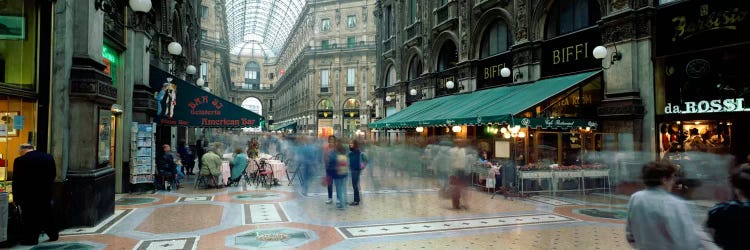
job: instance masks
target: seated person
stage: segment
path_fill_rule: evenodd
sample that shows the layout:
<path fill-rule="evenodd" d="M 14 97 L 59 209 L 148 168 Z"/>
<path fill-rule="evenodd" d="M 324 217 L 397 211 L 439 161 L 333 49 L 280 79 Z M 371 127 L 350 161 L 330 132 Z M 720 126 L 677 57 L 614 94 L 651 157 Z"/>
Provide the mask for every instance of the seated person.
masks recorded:
<path fill-rule="evenodd" d="M 227 187 L 235 183 L 239 182 L 242 175 L 248 165 L 248 157 L 243 151 L 242 147 L 235 147 L 235 156 L 230 164 L 231 170 L 231 175 L 227 182 Z"/>
<path fill-rule="evenodd" d="M 157 156 L 156 159 L 157 174 L 156 183 L 156 187 L 159 189 L 166 189 L 163 180 L 167 177 L 174 177 L 177 173 L 177 169 L 173 155 L 168 152 L 167 153 L 163 153 Z"/>
<path fill-rule="evenodd" d="M 218 185 L 218 177 L 221 173 L 220 172 L 220 168 L 222 164 L 221 157 L 215 152 L 216 150 L 213 145 L 207 148 L 207 152 L 203 155 L 201 159 L 202 163 L 200 171 L 200 176 L 209 176 L 211 179 L 211 183 Z"/>
<path fill-rule="evenodd" d="M 182 187 L 181 180 L 185 177 L 184 168 L 182 162 L 182 160 L 178 158 L 178 159 L 175 160 L 176 168 L 176 180 L 177 184 L 181 189 Z"/>

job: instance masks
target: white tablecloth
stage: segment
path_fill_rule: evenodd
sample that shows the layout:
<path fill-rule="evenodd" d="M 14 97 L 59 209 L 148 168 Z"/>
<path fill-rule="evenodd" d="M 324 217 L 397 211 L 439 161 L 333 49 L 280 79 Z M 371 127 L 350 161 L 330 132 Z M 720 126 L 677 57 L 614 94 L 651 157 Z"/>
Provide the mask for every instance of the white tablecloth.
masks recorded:
<path fill-rule="evenodd" d="M 218 184 L 220 185 L 224 185 L 227 183 L 225 183 L 227 179 L 230 175 L 230 168 L 229 161 L 223 161 L 220 170 L 220 174 Z"/>
<path fill-rule="evenodd" d="M 267 162 L 272 168 L 274 174 L 274 178 L 278 178 L 279 180 L 280 181 L 286 178 L 286 167 L 284 163 L 280 161 L 276 160 L 267 160 Z"/>

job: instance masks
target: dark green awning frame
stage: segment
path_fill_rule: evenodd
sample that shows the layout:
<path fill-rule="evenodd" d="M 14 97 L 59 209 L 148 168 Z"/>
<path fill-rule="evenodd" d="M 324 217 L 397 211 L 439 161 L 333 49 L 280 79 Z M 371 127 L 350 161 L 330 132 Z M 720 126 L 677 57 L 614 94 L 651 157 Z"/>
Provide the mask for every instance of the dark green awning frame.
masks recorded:
<path fill-rule="evenodd" d="M 369 128 L 380 129 L 394 129 L 403 128 L 449 126 L 456 125 L 511 124 L 521 124 L 522 118 L 514 117 L 520 113 L 550 98 L 560 94 L 599 74 L 600 70 L 540 80 L 532 83 L 500 87 L 461 94 L 447 96 L 416 102 L 410 106 L 390 116 L 369 124 Z M 551 128 L 556 127 L 597 127 L 598 123 L 594 120 L 557 118 L 525 118 L 528 123 L 527 127 Z"/>

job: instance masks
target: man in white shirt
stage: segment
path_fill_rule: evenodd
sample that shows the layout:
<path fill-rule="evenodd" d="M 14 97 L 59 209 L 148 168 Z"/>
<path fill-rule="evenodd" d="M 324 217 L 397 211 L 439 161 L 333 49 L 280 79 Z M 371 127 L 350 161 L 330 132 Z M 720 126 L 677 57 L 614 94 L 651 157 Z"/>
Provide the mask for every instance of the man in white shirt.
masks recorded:
<path fill-rule="evenodd" d="M 688 207 L 685 201 L 669 193 L 675 181 L 674 175 L 677 171 L 676 166 L 664 161 L 650 162 L 642 167 L 642 179 L 647 188 L 632 195 L 629 202 L 629 208 L 626 229 L 626 240 L 634 247 L 638 249 L 687 249 L 701 249 L 702 246 L 698 232 L 698 228 L 692 220 Z"/>

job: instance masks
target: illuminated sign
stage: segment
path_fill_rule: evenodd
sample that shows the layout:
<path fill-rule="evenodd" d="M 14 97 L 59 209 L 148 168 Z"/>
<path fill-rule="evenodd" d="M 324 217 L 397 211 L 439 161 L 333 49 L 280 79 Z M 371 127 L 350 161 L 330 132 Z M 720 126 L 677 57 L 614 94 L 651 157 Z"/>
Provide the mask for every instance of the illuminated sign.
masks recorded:
<path fill-rule="evenodd" d="M 670 114 L 680 114 L 703 113 L 730 112 L 743 112 L 750 111 L 750 108 L 744 108 L 744 98 L 736 98 L 732 99 L 703 100 L 696 102 L 685 102 L 682 106 L 678 105 L 673 105 L 668 102 L 664 109 L 665 113 Z"/>

